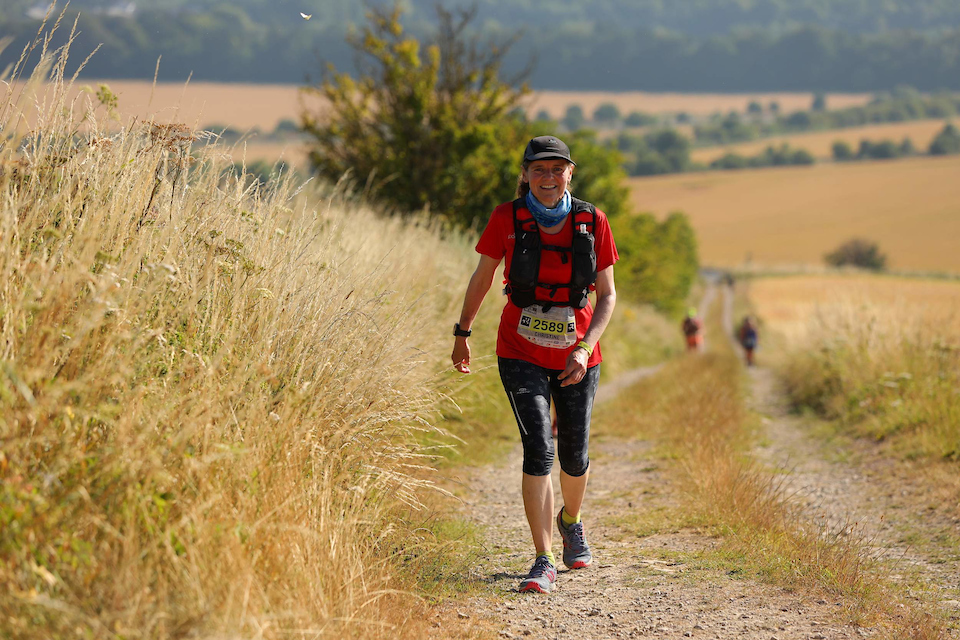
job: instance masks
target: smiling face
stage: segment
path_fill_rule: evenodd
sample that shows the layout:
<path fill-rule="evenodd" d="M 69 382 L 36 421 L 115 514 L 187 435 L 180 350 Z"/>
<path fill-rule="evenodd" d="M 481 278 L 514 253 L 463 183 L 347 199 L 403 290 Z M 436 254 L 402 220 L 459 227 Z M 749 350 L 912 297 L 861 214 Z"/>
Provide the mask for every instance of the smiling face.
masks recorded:
<path fill-rule="evenodd" d="M 542 204 L 549 208 L 555 207 L 563 196 L 569 186 L 573 171 L 573 165 L 565 160 L 559 159 L 546 159 L 531 162 L 527 167 L 523 168 L 522 175 L 523 180 L 529 184 L 531 192 Z"/>

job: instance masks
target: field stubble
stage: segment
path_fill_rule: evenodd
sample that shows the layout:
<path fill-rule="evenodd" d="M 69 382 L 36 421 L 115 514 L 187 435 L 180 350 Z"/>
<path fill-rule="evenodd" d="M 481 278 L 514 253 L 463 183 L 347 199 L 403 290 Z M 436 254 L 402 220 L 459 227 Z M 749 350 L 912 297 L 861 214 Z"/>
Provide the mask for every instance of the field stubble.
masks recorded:
<path fill-rule="evenodd" d="M 863 237 L 878 243 L 889 258 L 888 267 L 899 270 L 960 273 L 960 255 L 956 240 L 960 235 L 960 157 L 949 157 L 818 165 L 814 166 L 684 174 L 630 179 L 631 198 L 636 210 L 664 215 L 675 210 L 687 213 L 697 233 L 702 263 L 713 266 L 761 268 L 821 264 L 824 255 L 852 237 Z"/>

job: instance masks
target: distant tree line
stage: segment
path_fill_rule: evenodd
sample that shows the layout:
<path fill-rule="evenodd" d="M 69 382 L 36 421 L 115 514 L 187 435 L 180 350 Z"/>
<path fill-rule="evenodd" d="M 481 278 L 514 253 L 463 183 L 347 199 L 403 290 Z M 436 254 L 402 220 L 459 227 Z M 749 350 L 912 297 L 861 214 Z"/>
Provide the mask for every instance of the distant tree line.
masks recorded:
<path fill-rule="evenodd" d="M 842 31 L 852 33 L 880 33 L 890 30 L 938 31 L 943 28 L 960 26 L 960 5 L 950 0 L 887 0 L 883 2 L 866 2 L 861 0 L 684 0 L 680 3 L 657 0 L 486 0 L 478 8 L 477 22 L 490 28 L 511 29 L 518 25 L 533 25 L 552 28 L 565 24 L 620 24 L 633 28 L 646 27 L 698 36 L 722 35 L 746 25 L 783 31 L 799 24 L 829 24 Z M 254 21 L 261 24 L 282 23 L 287 13 L 297 17 L 299 10 L 313 15 L 314 20 L 335 23 L 363 23 L 365 7 L 391 5 L 393 0 L 299 0 L 295 3 L 258 0 L 134 0 L 140 10 L 150 8 L 171 13 L 182 12 L 207 13 L 227 4 L 243 10 Z M 404 22 L 408 28 L 435 23 L 434 0 L 406 0 Z M 49 4 L 48 0 L 5 0 L 0 7 L 0 18 L 13 19 L 23 15 L 28 9 Z M 71 0 L 71 6 L 82 11 L 106 13 L 111 8 L 128 4 L 130 0 Z M 463 9 L 477 3 L 473 0 L 445 0 L 447 10 Z"/>
<path fill-rule="evenodd" d="M 509 77 L 536 59 L 556 61 L 560 64 L 540 64 L 530 78 L 532 87 L 542 89 L 688 91 L 761 91 L 784 90 L 875 91 L 909 83 L 922 90 L 960 89 L 960 30 L 954 17 L 960 10 L 938 2 L 941 29 L 926 31 L 905 30 L 858 33 L 807 25 L 771 28 L 742 28 L 715 36 L 657 29 L 635 17 L 648 10 L 681 15 L 679 6 L 706 21 L 717 12 L 746 21 L 752 12 L 732 9 L 734 3 L 717 0 L 689 3 L 644 2 L 641 13 L 631 11 L 626 0 L 595 1 L 582 4 L 518 3 L 525 13 L 516 16 L 506 1 L 495 4 L 510 20 L 489 19 L 476 36 L 502 38 L 515 33 L 515 25 L 529 25 L 503 62 L 502 71 Z M 263 17 L 267 4 L 248 1 L 231 3 L 149 3 L 131 17 L 91 11 L 81 14 L 74 49 L 84 55 L 103 42 L 103 50 L 90 61 L 83 76 L 90 78 L 152 78 L 157 59 L 163 57 L 158 76 L 163 81 L 184 81 L 191 72 L 195 80 L 298 83 L 322 70 L 321 60 L 335 63 L 339 69 L 353 73 L 353 55 L 344 41 L 350 10 L 303 1 L 315 14 L 305 21 L 294 8 Z M 16 60 L 25 42 L 37 31 L 38 21 L 24 18 L 23 13 L 6 9 L 0 15 L 0 34 L 11 36 L 13 42 L 0 53 L 0 68 Z M 421 16 L 409 23 L 409 31 L 424 38 L 435 24 Z M 814 21 L 822 17 L 813 0 L 808 0 L 798 14 Z M 789 3 L 769 0 L 750 4 L 778 7 L 784 17 L 796 13 Z M 598 10 L 588 21 L 572 18 L 591 7 Z M 179 5 L 179 11 L 164 10 L 164 5 Z"/>
<path fill-rule="evenodd" d="M 878 93 L 868 105 L 831 110 L 826 110 L 827 100 L 821 93 L 815 96 L 810 110 L 783 114 L 777 112 L 766 114 L 749 109 L 746 115 L 735 112 L 713 115 L 708 122 L 697 124 L 694 128 L 694 137 L 698 145 L 715 145 L 749 141 L 774 135 L 855 127 L 873 124 L 900 122 L 916 120 L 949 118 L 960 114 L 960 95 L 942 92 L 931 95 L 924 95 L 912 87 L 901 85 L 890 92 Z"/>
<path fill-rule="evenodd" d="M 919 154 L 910 138 L 906 137 L 900 143 L 887 139 L 878 141 L 862 140 L 856 152 L 849 143 L 839 140 L 832 144 L 832 154 L 835 161 L 842 162 L 871 159 L 892 159 Z M 944 127 L 930 143 L 927 152 L 930 156 L 953 155 L 960 154 L 960 131 L 953 123 L 948 123 Z"/>

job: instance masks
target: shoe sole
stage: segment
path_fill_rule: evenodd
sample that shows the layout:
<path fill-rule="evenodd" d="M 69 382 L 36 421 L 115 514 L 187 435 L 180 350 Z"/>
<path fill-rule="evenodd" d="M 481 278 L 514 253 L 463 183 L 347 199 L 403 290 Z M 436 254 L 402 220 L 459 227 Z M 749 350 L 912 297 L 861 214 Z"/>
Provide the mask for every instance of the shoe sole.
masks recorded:
<path fill-rule="evenodd" d="M 567 568 L 572 570 L 579 569 L 586 568 L 590 566 L 591 562 L 580 561 L 576 561 L 571 565 Z"/>
<path fill-rule="evenodd" d="M 521 586 L 519 590 L 520 593 L 524 593 L 535 592 L 543 594 L 550 593 L 550 589 L 546 589 L 541 588 L 538 584 L 532 583 L 525 586 Z"/>

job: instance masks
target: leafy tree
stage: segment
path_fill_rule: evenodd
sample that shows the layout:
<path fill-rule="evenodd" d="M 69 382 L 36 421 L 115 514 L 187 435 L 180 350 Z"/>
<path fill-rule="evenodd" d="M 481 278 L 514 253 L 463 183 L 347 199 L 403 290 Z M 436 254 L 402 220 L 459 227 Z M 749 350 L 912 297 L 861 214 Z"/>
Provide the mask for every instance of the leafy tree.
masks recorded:
<path fill-rule="evenodd" d="M 617 264 L 618 294 L 636 302 L 651 304 L 665 312 L 676 313 L 681 309 L 698 272 L 698 251 L 695 233 L 687 217 L 679 213 L 672 213 L 661 223 L 651 214 L 624 216 L 611 222 L 621 260 Z"/>
<path fill-rule="evenodd" d="M 672 171 L 679 172 L 686 170 L 690 161 L 690 151 L 692 144 L 688 138 L 675 129 L 666 129 L 661 131 L 651 133 L 646 136 L 646 141 L 649 147 L 659 153 L 668 163 Z"/>
<path fill-rule="evenodd" d="M 827 107 L 826 102 L 826 97 L 825 93 L 821 92 L 816 92 L 814 95 L 811 106 L 811 111 L 819 112 L 826 111 Z"/>
<path fill-rule="evenodd" d="M 844 266 L 851 266 L 878 271 L 886 269 L 886 256 L 880 252 L 877 243 L 861 238 L 855 238 L 845 242 L 832 252 L 824 256 L 825 261 L 828 265 L 837 267 Z"/>
<path fill-rule="evenodd" d="M 861 141 L 859 150 L 857 156 L 862 159 L 893 159 L 900 156 L 900 146 L 892 140 L 882 140 L 878 142 L 874 142 L 865 139 Z"/>
<path fill-rule="evenodd" d="M 656 124 L 659 120 L 658 116 L 638 111 L 633 111 L 628 114 L 624 120 L 624 125 L 628 127 L 639 127 L 648 126 Z"/>
<path fill-rule="evenodd" d="M 535 120 L 538 122 L 548 122 L 552 121 L 550 114 L 547 110 L 541 109 L 537 114 Z"/>
<path fill-rule="evenodd" d="M 832 154 L 835 161 L 842 162 L 850 161 L 854 159 L 855 155 L 850 144 L 842 140 L 836 140 L 832 146 Z"/>
<path fill-rule="evenodd" d="M 574 132 L 582 128 L 586 121 L 585 115 L 581 106 L 575 104 L 567 107 L 565 114 L 560 123 L 569 131 Z"/>
<path fill-rule="evenodd" d="M 960 131 L 952 123 L 948 123 L 937 135 L 931 143 L 929 149 L 930 155 L 941 155 L 956 154 L 960 153 Z"/>
<path fill-rule="evenodd" d="M 747 111 L 750 114 L 755 116 L 763 113 L 763 107 L 758 101 L 754 100 L 748 104 Z"/>
<path fill-rule="evenodd" d="M 504 199 L 508 184 L 516 178 L 518 160 L 528 136 L 525 124 L 509 115 L 527 89 L 500 81 L 499 68 L 506 47 L 493 47 L 485 52 L 464 46 L 464 32 L 473 15 L 469 11 L 455 16 L 437 6 L 440 27 L 436 41 L 423 48 L 418 40 L 406 35 L 400 21 L 400 9 L 372 9 L 368 14 L 369 24 L 350 41 L 360 55 L 361 73 L 358 79 L 332 69 L 321 85 L 307 90 L 325 97 L 330 106 L 325 113 L 303 112 L 302 127 L 314 140 L 308 157 L 317 173 L 335 181 L 348 174 L 377 186 L 377 195 L 404 213 L 426 209 L 467 226 L 489 214 L 493 207 Z"/>
<path fill-rule="evenodd" d="M 621 114 L 619 109 L 614 103 L 603 103 L 597 107 L 593 113 L 593 121 L 604 126 L 611 126 L 617 123 L 621 118 Z"/>

